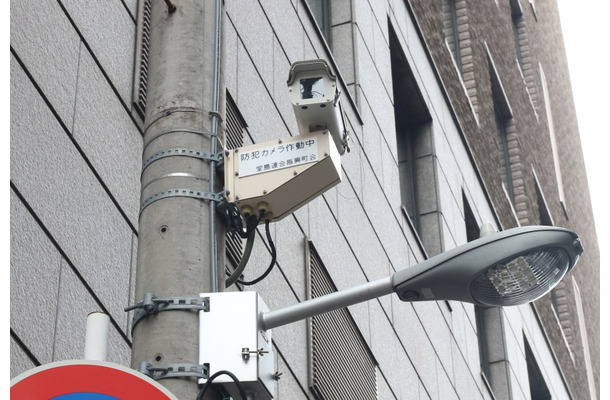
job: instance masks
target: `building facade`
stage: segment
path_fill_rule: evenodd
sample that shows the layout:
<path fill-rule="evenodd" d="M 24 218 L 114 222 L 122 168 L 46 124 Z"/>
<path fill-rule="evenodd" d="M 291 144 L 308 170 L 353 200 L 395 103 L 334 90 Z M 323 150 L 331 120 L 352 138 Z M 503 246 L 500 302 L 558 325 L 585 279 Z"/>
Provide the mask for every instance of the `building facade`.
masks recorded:
<path fill-rule="evenodd" d="M 351 150 L 341 157 L 343 182 L 270 227 L 271 246 L 261 225 L 243 279 L 247 281 L 262 275 L 276 247 L 273 271 L 256 285 L 236 285 L 227 290 L 256 290 L 272 309 L 384 277 L 479 237 L 480 226 L 490 224 L 498 231 L 524 225 L 552 225 L 572 229 L 580 236 L 585 250 L 575 269 L 550 293 L 529 305 L 489 309 L 453 301 L 406 303 L 387 296 L 272 330 L 276 368 L 280 374 L 275 399 L 600 399 L 600 257 L 556 1 L 550 0 L 501 0 L 476 3 L 470 0 L 327 0 L 229 1 L 222 3 L 222 121 L 220 137 L 223 150 L 300 134 L 285 85 L 292 62 L 324 58 L 338 78 Z M 11 220 L 11 377 L 50 361 L 82 358 L 87 314 L 101 309 L 111 317 L 108 361 L 131 366 L 131 316 L 123 309 L 141 300 L 135 295 L 143 137 L 146 127 L 147 63 L 146 42 L 151 6 L 165 19 L 184 17 L 184 4 L 176 0 L 174 13 L 160 0 L 69 1 L 51 0 L 36 2 L 11 0 Z M 243 256 L 244 241 L 229 233 L 220 243 L 229 271 Z"/>

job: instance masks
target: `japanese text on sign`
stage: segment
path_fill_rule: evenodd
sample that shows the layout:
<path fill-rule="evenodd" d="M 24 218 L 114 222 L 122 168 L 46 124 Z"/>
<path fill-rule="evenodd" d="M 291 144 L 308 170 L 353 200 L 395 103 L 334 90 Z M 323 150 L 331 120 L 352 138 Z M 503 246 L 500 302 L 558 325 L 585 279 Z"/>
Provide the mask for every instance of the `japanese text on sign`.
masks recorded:
<path fill-rule="evenodd" d="M 285 168 L 293 167 L 299 165 L 318 161 L 318 142 L 316 136 L 299 141 L 284 143 L 249 151 L 240 152 L 235 155 L 239 158 L 239 176 L 243 177 Z"/>

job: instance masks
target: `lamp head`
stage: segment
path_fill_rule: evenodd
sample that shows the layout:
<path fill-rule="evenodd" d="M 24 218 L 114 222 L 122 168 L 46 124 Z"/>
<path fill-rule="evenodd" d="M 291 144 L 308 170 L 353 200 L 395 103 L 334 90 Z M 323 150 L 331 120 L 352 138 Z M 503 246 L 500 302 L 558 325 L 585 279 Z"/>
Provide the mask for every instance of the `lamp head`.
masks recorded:
<path fill-rule="evenodd" d="M 574 232 L 561 228 L 545 226 L 531 226 L 511 229 L 484 237 L 440 254 L 417 265 L 397 272 L 392 277 L 392 286 L 402 301 L 453 300 L 488 306 L 507 306 L 524 304 L 535 300 L 551 290 L 575 264 L 583 250 L 579 238 Z"/>

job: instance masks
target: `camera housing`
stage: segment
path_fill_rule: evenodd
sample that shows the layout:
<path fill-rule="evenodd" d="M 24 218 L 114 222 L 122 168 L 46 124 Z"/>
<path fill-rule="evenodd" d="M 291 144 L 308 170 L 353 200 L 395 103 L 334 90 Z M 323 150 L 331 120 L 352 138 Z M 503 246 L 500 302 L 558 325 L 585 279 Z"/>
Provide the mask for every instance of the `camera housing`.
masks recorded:
<path fill-rule="evenodd" d="M 324 130 L 328 130 L 331 134 L 334 142 L 340 155 L 344 155 L 346 148 L 349 152 L 348 143 L 348 138 L 343 111 L 340 100 L 340 92 L 337 86 L 337 79 L 324 59 L 316 59 L 295 62 L 291 66 L 287 83 L 289 91 L 289 95 L 298 125 L 299 133 L 302 135 Z"/>

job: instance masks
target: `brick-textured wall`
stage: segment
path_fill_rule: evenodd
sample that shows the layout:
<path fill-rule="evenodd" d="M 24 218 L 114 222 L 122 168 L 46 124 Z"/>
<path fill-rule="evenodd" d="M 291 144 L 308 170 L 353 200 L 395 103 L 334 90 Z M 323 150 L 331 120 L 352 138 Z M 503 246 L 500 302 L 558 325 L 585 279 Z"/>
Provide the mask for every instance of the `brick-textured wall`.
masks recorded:
<path fill-rule="evenodd" d="M 537 174 L 555 224 L 575 230 L 580 236 L 586 250 L 572 275 L 580 287 L 589 291 L 583 297 L 594 375 L 599 386 L 599 351 L 599 323 L 599 253 L 571 89 L 557 6 L 555 0 L 536 1 L 536 10 L 525 0 L 520 1 L 524 13 L 517 23 L 524 65 L 519 69 L 516 60 L 510 5 L 506 2 L 467 2 L 474 62 L 479 101 L 479 125 L 472 116 L 464 100 L 456 73 L 451 67 L 450 54 L 442 44 L 442 26 L 438 18 L 439 13 L 430 1 L 412 0 L 413 8 L 451 98 L 466 137 L 504 228 L 522 224 L 539 223 L 533 171 Z M 493 131 L 493 108 L 485 57 L 484 42 L 488 46 L 500 75 L 513 112 L 514 125 L 510 127 L 511 144 L 512 174 L 515 185 L 517 222 L 504 193 L 500 190 L 501 179 L 494 164 L 495 159 L 489 155 L 498 152 L 491 138 Z M 588 389 L 583 360 L 582 348 L 577 352 L 576 361 L 572 363 L 548 297 L 536 303 L 536 307 L 548 333 L 573 395 L 577 398 L 587 398 Z M 547 117 L 542 103 L 539 65 L 543 68 L 548 81 L 554 128 L 557 139 L 567 210 L 560 204 L 549 134 Z M 577 324 L 576 315 L 572 313 L 573 324 Z"/>

